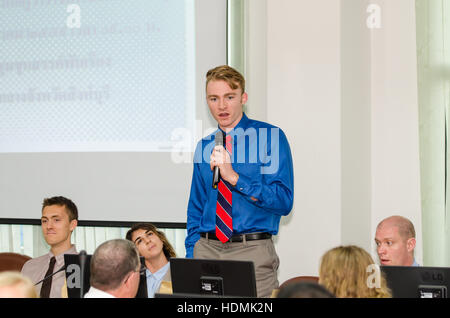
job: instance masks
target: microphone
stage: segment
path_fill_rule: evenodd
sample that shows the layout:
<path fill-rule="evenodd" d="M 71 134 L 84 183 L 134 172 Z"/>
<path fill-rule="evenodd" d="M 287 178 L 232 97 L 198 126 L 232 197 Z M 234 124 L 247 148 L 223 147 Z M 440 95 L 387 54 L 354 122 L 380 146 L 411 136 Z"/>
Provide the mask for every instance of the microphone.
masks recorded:
<path fill-rule="evenodd" d="M 35 284 L 35 286 L 36 286 L 41 283 L 53 276 L 60 272 L 65 270 L 66 268 L 64 264 L 62 267 L 55 272 L 45 277 L 40 281 Z"/>
<path fill-rule="evenodd" d="M 219 167 L 217 166 L 215 166 L 213 172 L 213 176 L 212 187 L 213 189 L 217 189 L 218 183 L 219 183 L 220 175 Z M 215 138 L 215 146 L 223 146 L 224 142 L 224 136 L 221 130 L 220 130 L 216 133 Z"/>
<path fill-rule="evenodd" d="M 85 250 L 81 250 L 79 254 L 80 266 L 80 298 L 83 298 L 84 294 L 83 292 L 84 288 L 84 278 L 85 266 L 87 255 L 86 251 Z"/>

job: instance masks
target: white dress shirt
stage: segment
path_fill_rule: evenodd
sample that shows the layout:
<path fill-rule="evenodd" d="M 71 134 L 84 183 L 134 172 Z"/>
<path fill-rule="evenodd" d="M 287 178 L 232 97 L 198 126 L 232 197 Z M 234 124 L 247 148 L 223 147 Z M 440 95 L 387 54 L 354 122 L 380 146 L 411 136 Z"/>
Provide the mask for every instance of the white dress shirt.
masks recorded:
<path fill-rule="evenodd" d="M 116 297 L 108 293 L 98 289 L 91 286 L 89 290 L 84 296 L 84 298 L 116 298 Z"/>

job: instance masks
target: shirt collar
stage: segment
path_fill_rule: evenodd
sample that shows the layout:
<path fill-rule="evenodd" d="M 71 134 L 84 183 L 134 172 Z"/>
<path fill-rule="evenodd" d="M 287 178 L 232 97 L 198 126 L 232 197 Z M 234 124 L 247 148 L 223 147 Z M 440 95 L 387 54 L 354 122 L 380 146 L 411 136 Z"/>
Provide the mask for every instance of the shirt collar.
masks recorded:
<path fill-rule="evenodd" d="M 154 278 L 158 280 L 163 278 L 167 271 L 170 265 L 170 263 L 168 263 L 162 267 L 157 271 L 155 273 L 151 273 L 148 269 L 146 271 L 147 275 L 145 276 L 149 277 L 153 276 Z"/>
<path fill-rule="evenodd" d="M 89 295 L 87 296 L 93 296 L 96 298 L 116 298 L 115 296 L 106 292 L 96 288 L 92 286 L 90 286 L 90 288 L 88 292 Z"/>
<path fill-rule="evenodd" d="M 72 244 L 70 248 L 57 256 L 56 256 L 50 251 L 48 254 L 49 262 L 51 258 L 55 256 L 56 260 L 56 264 L 63 264 L 64 262 L 64 254 L 78 254 L 77 249 L 76 251 L 76 246 Z"/>

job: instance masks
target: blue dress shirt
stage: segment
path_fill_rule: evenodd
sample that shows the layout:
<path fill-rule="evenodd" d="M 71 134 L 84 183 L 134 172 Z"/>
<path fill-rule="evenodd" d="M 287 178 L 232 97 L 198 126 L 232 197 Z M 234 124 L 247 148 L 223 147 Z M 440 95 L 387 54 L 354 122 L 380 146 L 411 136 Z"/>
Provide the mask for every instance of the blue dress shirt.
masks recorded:
<path fill-rule="evenodd" d="M 264 122 L 249 119 L 244 113 L 242 118 L 236 127 L 227 134 L 233 137 L 233 149 L 231 157 L 231 163 L 233 168 L 239 176 L 236 186 L 232 188 L 232 203 L 233 235 L 245 233 L 266 232 L 276 235 L 278 233 L 280 218 L 289 214 L 293 206 L 294 178 L 291 151 L 286 137 L 283 131 L 279 128 Z M 213 173 L 210 167 L 210 157 L 215 145 L 215 137 L 216 131 L 201 140 L 197 145 L 194 155 L 194 164 L 190 195 L 187 212 L 187 236 L 185 241 L 186 257 L 193 257 L 193 249 L 202 232 L 215 232 L 216 205 L 218 189 L 212 189 L 212 181 Z M 251 200 L 253 196 L 257 201 Z"/>
<path fill-rule="evenodd" d="M 147 286 L 148 294 L 148 298 L 154 298 L 154 295 L 159 289 L 163 278 L 169 269 L 170 267 L 170 263 L 168 263 L 165 265 L 156 272 L 155 273 L 151 273 L 147 268 L 146 270 Z"/>

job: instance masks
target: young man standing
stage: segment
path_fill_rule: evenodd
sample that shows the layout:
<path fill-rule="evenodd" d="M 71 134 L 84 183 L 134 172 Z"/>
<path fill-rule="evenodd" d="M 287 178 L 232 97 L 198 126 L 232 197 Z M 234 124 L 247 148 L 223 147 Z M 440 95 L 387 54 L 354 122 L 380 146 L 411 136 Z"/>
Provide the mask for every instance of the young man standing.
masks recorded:
<path fill-rule="evenodd" d="M 42 256 L 30 260 L 25 263 L 22 269 L 22 274 L 30 278 L 36 286 L 36 290 L 40 298 L 61 298 L 62 294 L 62 288 L 65 282 L 65 272 L 64 270 L 44 280 L 43 279 L 64 267 L 64 254 L 77 254 L 75 246 L 71 244 L 71 234 L 77 225 L 78 219 L 78 211 L 76 206 L 71 200 L 61 196 L 46 198 L 43 202 L 41 224 L 43 235 L 45 240 L 50 246 L 50 252 Z"/>
<path fill-rule="evenodd" d="M 279 265 L 279 260 L 271 236 L 278 233 L 280 218 L 290 213 L 293 205 L 293 192 L 294 184 L 291 151 L 286 137 L 282 130 L 275 126 L 248 118 L 243 111 L 243 106 L 247 101 L 248 97 L 245 91 L 245 80 L 241 74 L 229 66 L 219 66 L 207 72 L 206 79 L 206 98 L 211 113 L 218 124 L 218 130 L 200 141 L 197 146 L 194 156 L 194 169 L 187 212 L 187 228 L 188 234 L 185 242 L 187 257 L 254 261 L 258 297 L 269 297 L 274 289 L 278 288 L 277 270 Z M 217 166 L 220 174 L 219 182 L 213 185 L 213 177 Z M 223 141 L 214 139 L 221 138 L 219 131 L 223 133 Z"/>

